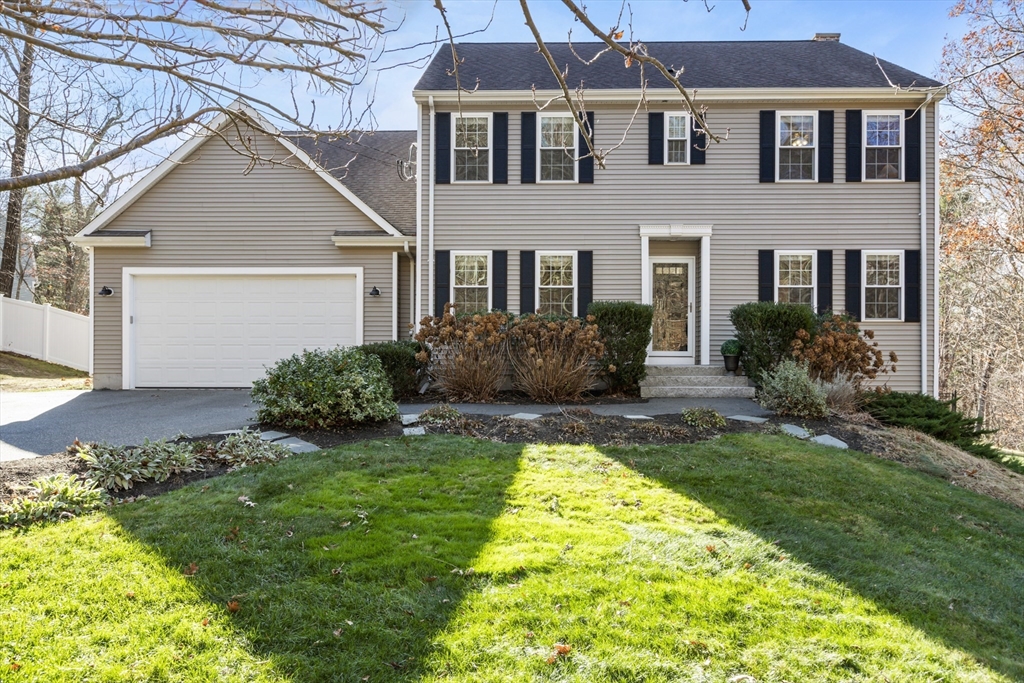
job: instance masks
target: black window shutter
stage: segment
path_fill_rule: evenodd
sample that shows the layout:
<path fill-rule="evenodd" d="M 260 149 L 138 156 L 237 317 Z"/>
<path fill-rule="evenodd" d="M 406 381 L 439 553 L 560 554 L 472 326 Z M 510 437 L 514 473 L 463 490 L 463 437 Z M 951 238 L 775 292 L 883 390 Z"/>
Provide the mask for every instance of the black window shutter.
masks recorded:
<path fill-rule="evenodd" d="M 648 128 L 648 165 L 664 165 L 664 114 L 659 112 L 650 112 L 648 116 L 649 123 Z"/>
<path fill-rule="evenodd" d="M 435 139 L 436 143 L 435 156 L 435 184 L 449 184 L 451 180 L 451 113 L 435 113 Z"/>
<path fill-rule="evenodd" d="M 862 261 L 862 255 L 861 250 L 845 250 L 845 307 L 847 314 L 855 320 L 860 320 L 862 315 L 861 308 L 861 297 L 862 277 L 861 273 Z"/>
<path fill-rule="evenodd" d="M 578 183 L 594 184 L 594 158 L 591 154 L 584 134 L 581 130 L 578 135 Z M 594 140 L 594 112 L 586 112 L 587 126 L 590 132 L 591 140 Z"/>
<path fill-rule="evenodd" d="M 831 310 L 833 305 L 833 252 L 830 250 L 819 250 L 817 253 L 817 307 L 820 314 Z"/>
<path fill-rule="evenodd" d="M 707 136 L 705 132 L 699 131 L 696 125 L 696 119 L 691 117 L 691 130 L 690 163 L 693 165 L 705 165 L 706 160 Z M 706 114 L 703 118 L 707 125 L 707 117 Z"/>
<path fill-rule="evenodd" d="M 758 250 L 758 300 L 769 302 L 774 301 L 775 261 L 774 250 Z"/>
<path fill-rule="evenodd" d="M 760 183 L 771 183 L 775 181 L 775 133 L 776 114 L 775 110 L 761 110 L 760 115 Z"/>
<path fill-rule="evenodd" d="M 435 250 L 434 287 L 435 287 L 434 304 L 434 315 L 438 317 L 443 316 L 445 304 L 449 301 L 450 295 L 450 276 L 451 254 L 450 250 Z"/>
<path fill-rule="evenodd" d="M 577 315 L 585 318 L 590 304 L 593 300 L 593 251 L 580 251 L 577 253 L 578 273 L 577 306 Z"/>
<path fill-rule="evenodd" d="M 494 184 L 507 184 L 508 180 L 508 113 L 496 112 L 493 116 L 493 132 L 492 179 Z"/>
<path fill-rule="evenodd" d="M 904 254 L 905 273 L 904 277 L 905 289 L 905 302 L 904 322 L 921 322 L 921 250 L 907 250 Z"/>
<path fill-rule="evenodd" d="M 492 281 L 492 309 L 499 310 L 507 310 L 507 294 L 508 252 L 505 250 L 496 250 L 492 252 L 492 266 L 493 270 Z"/>
<path fill-rule="evenodd" d="M 905 165 L 905 182 L 921 182 L 921 115 L 913 110 L 905 110 L 905 150 L 906 154 Z"/>
<path fill-rule="evenodd" d="M 520 314 L 528 314 L 536 312 L 535 298 L 535 264 L 536 256 L 535 251 L 520 251 Z"/>
<path fill-rule="evenodd" d="M 834 110 L 821 110 L 818 114 L 819 131 L 818 136 L 818 183 L 832 183 L 834 179 Z"/>
<path fill-rule="evenodd" d="M 862 170 L 862 110 L 846 110 L 846 182 L 860 182 Z"/>
<path fill-rule="evenodd" d="M 523 112 L 521 116 L 521 155 L 520 159 L 521 171 L 521 183 L 536 183 L 536 112 Z"/>

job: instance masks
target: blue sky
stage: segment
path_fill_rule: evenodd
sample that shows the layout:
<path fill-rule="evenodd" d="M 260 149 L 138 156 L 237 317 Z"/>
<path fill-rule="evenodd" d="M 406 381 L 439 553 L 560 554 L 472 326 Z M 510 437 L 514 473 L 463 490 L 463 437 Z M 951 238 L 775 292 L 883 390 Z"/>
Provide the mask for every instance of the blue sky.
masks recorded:
<path fill-rule="evenodd" d="M 639 0 L 632 3 L 634 38 L 641 40 L 779 40 L 809 39 L 817 32 L 840 32 L 844 43 L 928 76 L 936 76 L 946 40 L 963 35 L 965 23 L 948 17 L 952 0 L 750 0 L 753 8 L 745 31 L 741 29 L 745 16 L 740 0 L 708 0 L 714 9 L 709 13 L 702 0 Z M 446 0 L 455 33 L 477 30 L 486 26 L 493 10 L 495 15 L 488 30 L 465 39 L 473 41 L 531 41 L 531 35 L 523 21 L 518 0 L 499 0 L 496 6 L 489 0 Z M 379 129 L 415 128 L 415 111 L 411 91 L 424 64 L 381 71 L 378 75 L 373 109 Z M 433 39 L 439 29 L 439 18 L 431 0 L 402 0 L 391 4 L 390 17 L 404 22 L 388 39 L 388 47 L 406 46 Z M 553 42 L 564 41 L 572 24 L 567 10 L 556 0 L 533 0 L 529 5 L 545 39 Z M 600 27 L 611 27 L 621 6 L 619 1 L 593 0 L 586 3 L 591 16 Z M 380 65 L 428 55 L 431 50 L 427 47 L 386 55 Z M 584 28 L 577 24 L 573 35 L 582 39 Z"/>

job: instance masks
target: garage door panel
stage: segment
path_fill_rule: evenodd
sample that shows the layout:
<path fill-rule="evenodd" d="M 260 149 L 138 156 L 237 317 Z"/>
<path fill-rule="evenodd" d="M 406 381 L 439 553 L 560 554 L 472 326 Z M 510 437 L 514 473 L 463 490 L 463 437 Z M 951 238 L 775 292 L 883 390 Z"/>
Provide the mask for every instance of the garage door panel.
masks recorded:
<path fill-rule="evenodd" d="M 354 275 L 271 275 L 254 276 L 214 275 L 134 276 L 134 385 L 140 387 L 244 387 L 265 374 L 265 366 L 306 349 L 352 345 L 357 343 L 356 295 Z"/>

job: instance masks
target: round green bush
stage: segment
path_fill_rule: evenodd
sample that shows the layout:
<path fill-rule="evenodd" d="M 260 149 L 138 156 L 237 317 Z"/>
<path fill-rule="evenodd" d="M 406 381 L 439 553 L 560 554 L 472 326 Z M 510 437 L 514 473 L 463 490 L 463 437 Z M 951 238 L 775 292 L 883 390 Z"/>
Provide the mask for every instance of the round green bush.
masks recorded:
<path fill-rule="evenodd" d="M 365 353 L 377 356 L 381 360 L 382 366 L 389 379 L 396 400 L 411 397 L 417 394 L 419 386 L 426 364 L 419 361 L 416 356 L 421 351 L 421 346 L 418 342 L 410 340 L 399 340 L 366 344 L 360 347 Z"/>
<path fill-rule="evenodd" d="M 267 371 L 267 377 L 253 382 L 252 399 L 258 404 L 257 417 L 259 422 L 284 428 L 330 429 L 392 419 L 398 415 L 398 408 L 392 398 L 392 388 L 379 358 L 355 348 L 340 348 L 309 350 L 281 360 Z"/>
<path fill-rule="evenodd" d="M 735 339 L 729 339 L 722 344 L 720 349 L 722 356 L 732 356 L 739 355 L 742 347 L 739 341 Z"/>
<path fill-rule="evenodd" d="M 813 338 L 818 326 L 818 320 L 811 308 L 803 305 L 769 302 L 750 302 L 734 307 L 729 314 L 736 332 L 736 337 L 741 346 L 740 359 L 746 374 L 758 384 L 762 383 L 762 375 L 784 359 L 791 357 L 793 341 L 797 338 L 798 331 L 807 330 Z"/>

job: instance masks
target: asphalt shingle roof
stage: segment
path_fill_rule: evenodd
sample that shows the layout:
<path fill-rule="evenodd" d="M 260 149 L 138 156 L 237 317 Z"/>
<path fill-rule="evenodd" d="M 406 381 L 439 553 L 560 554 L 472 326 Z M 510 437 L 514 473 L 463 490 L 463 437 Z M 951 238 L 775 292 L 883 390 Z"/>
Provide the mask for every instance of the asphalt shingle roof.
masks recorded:
<path fill-rule="evenodd" d="M 831 88 L 888 87 L 891 83 L 905 87 L 936 87 L 939 82 L 875 57 L 837 41 L 795 41 L 681 42 L 646 42 L 650 54 L 672 68 L 683 67 L 682 84 L 689 88 Z M 528 90 L 535 86 L 540 90 L 558 89 L 557 83 L 534 43 L 465 43 L 457 46 L 461 61 L 460 78 L 463 87 L 472 89 L 479 79 L 479 90 Z M 547 43 L 548 47 L 560 68 L 568 66 L 568 84 L 573 88 L 582 80 L 588 89 L 620 89 L 639 88 L 640 71 L 638 67 L 624 68 L 623 58 L 615 54 L 606 54 L 589 66 L 581 62 L 567 43 Z M 450 47 L 442 45 L 416 85 L 416 90 L 455 90 L 455 78 L 447 73 L 452 68 Z M 588 60 L 605 46 L 598 43 L 574 43 L 575 52 Z M 671 87 L 666 79 L 653 68 L 645 71 L 650 88 Z"/>
<path fill-rule="evenodd" d="M 406 235 L 415 235 L 416 225 L 416 181 L 402 181 L 398 175 L 397 160 L 408 160 L 410 145 L 416 141 L 416 130 L 408 131 L 377 131 L 360 134 L 353 133 L 351 138 L 330 138 L 322 135 L 318 140 L 297 135 L 287 135 L 290 139 L 320 165 L 393 226 Z"/>

